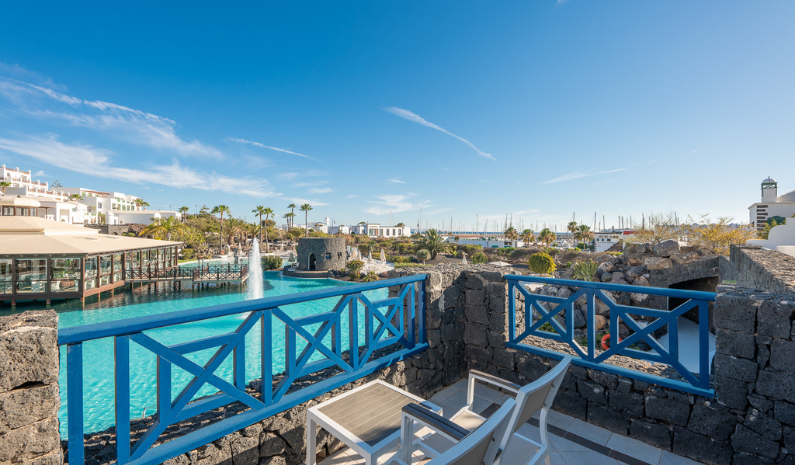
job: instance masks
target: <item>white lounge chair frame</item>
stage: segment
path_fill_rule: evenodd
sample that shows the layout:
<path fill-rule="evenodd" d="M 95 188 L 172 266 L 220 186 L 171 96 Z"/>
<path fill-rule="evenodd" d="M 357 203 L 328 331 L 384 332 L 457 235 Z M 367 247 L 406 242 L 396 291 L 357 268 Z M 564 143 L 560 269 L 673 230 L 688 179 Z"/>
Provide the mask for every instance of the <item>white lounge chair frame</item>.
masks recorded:
<path fill-rule="evenodd" d="M 413 449 L 410 445 L 416 441 L 414 435 L 416 427 L 427 427 L 439 434 L 455 442 L 454 446 L 430 461 L 425 465 L 479 465 L 493 463 L 499 451 L 499 439 L 504 435 L 513 411 L 516 404 L 514 400 L 509 400 L 486 421 L 473 431 L 469 432 L 440 416 L 415 405 L 405 406 L 402 414 L 401 431 L 401 447 L 399 451 L 387 465 L 410 465 Z"/>
<path fill-rule="evenodd" d="M 485 423 L 486 419 L 472 410 L 474 402 L 474 392 L 476 381 L 491 385 L 515 394 L 516 407 L 512 414 L 506 430 L 499 444 L 500 453 L 493 463 L 498 465 L 514 438 L 526 441 L 540 448 L 525 465 L 538 464 L 543 457 L 546 465 L 550 465 L 549 452 L 550 448 L 547 427 L 548 415 L 556 395 L 571 362 L 573 357 L 566 356 L 552 369 L 536 381 L 524 386 L 519 385 L 488 374 L 473 370 L 469 374 L 467 392 L 467 404 L 449 419 L 454 423 L 465 413 L 470 417 L 477 417 Z M 519 433 L 518 429 L 539 411 L 540 444 Z M 435 450 L 423 441 L 415 438 L 414 442 L 409 449 L 417 448 L 430 457 L 442 456 L 440 452 Z M 448 433 L 442 435 L 450 441 L 457 442 L 454 436 Z"/>

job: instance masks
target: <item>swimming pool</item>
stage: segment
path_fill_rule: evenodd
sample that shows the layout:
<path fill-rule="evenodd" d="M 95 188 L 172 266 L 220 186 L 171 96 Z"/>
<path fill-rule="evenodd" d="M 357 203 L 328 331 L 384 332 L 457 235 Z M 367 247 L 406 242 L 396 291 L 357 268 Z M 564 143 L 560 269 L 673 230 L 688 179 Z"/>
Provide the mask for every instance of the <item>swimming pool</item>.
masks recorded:
<path fill-rule="evenodd" d="M 73 302 L 53 306 L 59 314 L 59 328 L 63 328 L 209 306 L 243 301 L 246 294 L 233 288 L 192 291 L 155 290 L 145 285 L 82 308 Z M 84 371 L 84 419 L 86 432 L 100 431 L 114 425 L 114 386 L 113 339 L 107 338 L 83 343 Z M 154 413 L 156 404 L 156 356 L 133 343 L 130 347 L 131 419 Z M 235 315 L 149 331 L 145 333 L 166 345 L 188 341 L 234 331 L 243 321 L 246 315 Z M 285 277 L 279 272 L 264 272 L 263 276 L 265 297 L 296 293 L 326 288 L 346 286 L 350 284 L 329 279 L 304 279 Z M 246 339 L 246 382 L 260 378 L 260 364 L 259 325 L 255 325 Z M 285 306 L 281 309 L 291 317 L 305 316 L 332 310 L 339 297 Z M 62 348 L 60 377 L 61 397 L 61 436 L 66 438 L 66 377 L 65 348 Z M 174 365 L 172 370 L 172 400 L 176 397 L 192 377 Z M 222 378 L 232 382 L 232 365 L 230 356 L 215 373 Z M 203 365 L 216 349 L 211 349 L 186 355 L 195 362 Z M 274 347 L 283 347 L 284 326 L 274 325 L 273 331 Z M 283 371 L 284 356 L 282 351 L 273 354 L 274 374 Z M 388 297 L 386 288 L 364 293 L 373 301 Z M 195 399 L 218 391 L 214 387 L 207 385 L 198 392 Z M 303 341 L 299 339 L 299 352 Z M 347 329 L 343 327 L 343 334 L 347 334 Z"/>

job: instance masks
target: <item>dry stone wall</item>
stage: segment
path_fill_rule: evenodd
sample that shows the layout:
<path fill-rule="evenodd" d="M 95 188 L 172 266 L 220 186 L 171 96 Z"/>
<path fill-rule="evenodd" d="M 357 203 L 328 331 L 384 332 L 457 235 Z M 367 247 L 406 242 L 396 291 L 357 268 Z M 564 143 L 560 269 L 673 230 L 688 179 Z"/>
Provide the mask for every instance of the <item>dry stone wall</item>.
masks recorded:
<path fill-rule="evenodd" d="M 762 248 L 758 246 L 732 246 L 730 252 L 731 263 L 736 271 L 736 285 L 742 287 L 780 293 L 795 293 L 795 258 L 779 252 Z"/>
<path fill-rule="evenodd" d="M 23 313 L 0 318 L 0 465 L 17 464 L 56 465 L 62 463 L 58 420 L 57 416 L 60 405 L 58 380 L 59 366 L 59 356 L 57 344 L 57 314 L 53 311 Z"/>

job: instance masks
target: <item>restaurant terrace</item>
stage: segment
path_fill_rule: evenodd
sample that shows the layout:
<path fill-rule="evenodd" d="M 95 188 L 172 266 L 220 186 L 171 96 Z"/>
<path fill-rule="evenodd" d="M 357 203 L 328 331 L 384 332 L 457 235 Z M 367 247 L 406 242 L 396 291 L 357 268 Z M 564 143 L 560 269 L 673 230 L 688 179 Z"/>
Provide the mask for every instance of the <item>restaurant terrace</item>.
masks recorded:
<path fill-rule="evenodd" d="M 140 238 L 100 234 L 98 230 L 31 216 L 0 216 L 0 302 L 10 302 L 13 306 L 18 301 L 83 298 L 125 286 L 125 277 L 135 272 L 155 272 L 172 269 L 177 266 L 177 252 L 181 243 Z"/>

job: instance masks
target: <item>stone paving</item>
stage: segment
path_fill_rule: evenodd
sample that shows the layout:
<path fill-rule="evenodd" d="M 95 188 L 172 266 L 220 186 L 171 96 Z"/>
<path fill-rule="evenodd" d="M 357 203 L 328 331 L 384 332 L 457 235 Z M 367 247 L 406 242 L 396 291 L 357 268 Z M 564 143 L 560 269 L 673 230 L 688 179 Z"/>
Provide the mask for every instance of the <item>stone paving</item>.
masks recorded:
<path fill-rule="evenodd" d="M 553 450 L 550 455 L 552 465 L 603 465 L 696 465 L 700 463 L 633 439 L 590 424 L 552 410 L 549 419 L 550 442 Z M 466 404 L 466 380 L 462 380 L 435 394 L 430 400 L 443 408 L 444 416 L 449 418 Z M 500 404 L 509 398 L 507 395 L 479 384 L 475 388 L 474 412 L 480 413 L 494 404 Z M 364 465 L 364 459 L 351 449 L 345 448 L 320 462 L 319 465 Z M 516 450 L 509 447 L 509 454 L 504 458 L 503 465 L 524 465 L 537 449 L 531 448 Z M 540 441 L 537 419 L 533 419 L 519 430 L 522 434 L 535 441 Z M 392 453 L 379 458 L 379 464 L 387 463 Z M 418 463 L 422 461 L 422 456 L 418 453 L 415 457 Z M 398 451 L 396 442 L 394 452 Z"/>

